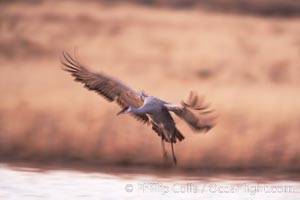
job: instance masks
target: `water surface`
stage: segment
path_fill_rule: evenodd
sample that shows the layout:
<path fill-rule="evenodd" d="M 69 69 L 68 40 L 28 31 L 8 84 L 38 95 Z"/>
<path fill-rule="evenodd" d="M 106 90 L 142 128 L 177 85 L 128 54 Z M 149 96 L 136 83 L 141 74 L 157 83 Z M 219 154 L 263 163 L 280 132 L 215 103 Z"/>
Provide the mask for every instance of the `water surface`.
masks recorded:
<path fill-rule="evenodd" d="M 127 170 L 118 170 L 114 169 L 103 171 L 89 170 L 91 171 L 64 169 L 44 169 L 29 167 L 14 167 L 2 164 L 0 167 L 0 199 L 10 200 L 27 199 L 128 199 L 157 199 L 161 198 L 168 199 L 233 199 L 286 199 L 300 199 L 300 182 L 297 180 L 271 179 L 247 176 L 236 176 L 223 174 L 204 176 L 197 173 L 184 174 L 180 173 L 176 173 L 164 175 L 161 173 L 142 173 L 142 170 L 135 170 L 137 173 Z"/>

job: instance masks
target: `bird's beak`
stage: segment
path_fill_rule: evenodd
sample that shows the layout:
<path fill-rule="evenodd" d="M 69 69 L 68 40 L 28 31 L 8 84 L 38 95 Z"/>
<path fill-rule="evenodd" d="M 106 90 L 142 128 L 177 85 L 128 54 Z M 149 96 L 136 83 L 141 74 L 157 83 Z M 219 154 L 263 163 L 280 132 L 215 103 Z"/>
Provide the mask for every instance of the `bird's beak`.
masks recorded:
<path fill-rule="evenodd" d="M 125 110 L 124 109 L 120 111 L 115 115 L 118 115 L 123 114 Z"/>
<path fill-rule="evenodd" d="M 127 107 L 124 108 L 115 115 L 119 115 L 125 113 L 125 111 L 129 108 Z"/>

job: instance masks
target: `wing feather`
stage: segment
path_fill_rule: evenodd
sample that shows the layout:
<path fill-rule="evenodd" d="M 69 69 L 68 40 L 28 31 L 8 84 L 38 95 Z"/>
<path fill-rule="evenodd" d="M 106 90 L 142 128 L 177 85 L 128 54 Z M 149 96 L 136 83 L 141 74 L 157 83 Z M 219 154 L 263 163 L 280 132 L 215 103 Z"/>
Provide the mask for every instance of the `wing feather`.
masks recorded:
<path fill-rule="evenodd" d="M 205 104 L 204 103 L 204 98 L 201 98 L 197 96 L 194 92 L 191 92 L 189 98 L 187 102 L 182 101 L 180 105 L 170 104 L 165 104 L 164 106 L 168 111 L 172 111 L 173 112 L 182 119 L 190 125 L 195 131 L 202 132 L 206 132 L 211 129 L 214 125 L 214 121 L 215 117 L 212 115 L 207 115 L 214 113 L 212 112 L 214 111 L 209 109 L 209 105 Z"/>
<path fill-rule="evenodd" d="M 139 93 L 117 80 L 114 79 L 101 73 L 94 73 L 89 71 L 86 67 L 81 64 L 67 53 L 63 51 L 64 60 L 61 61 L 64 66 L 63 69 L 64 70 L 71 73 L 71 74 L 75 79 L 73 80 L 83 83 L 85 88 L 94 91 L 103 97 L 110 102 L 116 101 L 123 109 L 129 105 L 137 108 L 143 105 L 144 100 L 139 94 Z M 147 115 L 133 115 L 137 119 L 145 123 L 149 122 Z"/>

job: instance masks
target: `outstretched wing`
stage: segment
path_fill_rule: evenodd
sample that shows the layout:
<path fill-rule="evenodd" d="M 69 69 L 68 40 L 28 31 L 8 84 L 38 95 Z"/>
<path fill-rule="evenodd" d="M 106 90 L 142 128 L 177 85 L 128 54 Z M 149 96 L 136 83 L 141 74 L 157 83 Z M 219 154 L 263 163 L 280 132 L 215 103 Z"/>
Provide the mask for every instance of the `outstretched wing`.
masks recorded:
<path fill-rule="evenodd" d="M 197 96 L 194 92 L 190 92 L 190 94 L 189 98 L 187 102 L 182 101 L 180 105 L 170 104 L 165 104 L 164 106 L 168 111 L 172 111 L 173 112 L 182 119 L 190 125 L 195 131 L 202 132 L 202 131 L 206 132 L 211 129 L 214 125 L 214 121 L 215 117 L 211 115 L 207 115 L 212 113 L 213 111 L 214 110 L 210 110 L 208 105 L 204 103 L 204 98 L 201 98 Z"/>
<path fill-rule="evenodd" d="M 73 77 L 75 77 L 75 81 L 82 82 L 87 89 L 92 90 L 96 92 L 105 98 L 110 102 L 115 101 L 123 108 L 125 108 L 130 105 L 137 108 L 143 105 L 144 99 L 140 96 L 138 92 L 125 85 L 119 81 L 100 73 L 95 73 L 91 72 L 84 66 L 74 59 L 67 53 L 63 51 L 64 60 L 61 61 L 64 66 L 63 70 L 70 72 Z M 146 115 L 134 115 L 137 119 L 145 123 L 147 123 L 150 121 Z"/>

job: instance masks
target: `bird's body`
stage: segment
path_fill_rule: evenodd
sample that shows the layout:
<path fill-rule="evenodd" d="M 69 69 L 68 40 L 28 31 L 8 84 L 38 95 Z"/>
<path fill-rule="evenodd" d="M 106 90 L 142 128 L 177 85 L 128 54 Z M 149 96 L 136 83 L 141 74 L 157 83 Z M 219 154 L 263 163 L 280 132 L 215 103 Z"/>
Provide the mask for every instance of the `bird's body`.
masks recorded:
<path fill-rule="evenodd" d="M 175 141 L 176 143 L 175 136 L 175 123 L 171 115 L 167 109 L 166 110 L 165 105 L 168 105 L 168 103 L 162 100 L 155 97 L 149 96 L 145 97 L 144 98 L 144 102 L 143 106 L 139 107 L 140 108 L 129 107 L 129 111 L 134 114 L 146 114 L 150 119 L 151 123 L 163 130 L 163 138 L 169 143 L 172 139 L 174 143 Z"/>
<path fill-rule="evenodd" d="M 137 92 L 114 78 L 98 73 L 92 73 L 77 61 L 72 58 L 69 54 L 65 53 L 63 55 L 65 60 L 61 63 L 66 67 L 64 69 L 72 74 L 75 78 L 75 81 L 83 82 L 87 89 L 96 91 L 96 92 L 104 97 L 109 101 L 116 101 L 123 109 L 117 114 L 125 113 L 129 113 L 141 121 L 152 126 L 152 128 L 158 135 L 161 139 L 162 143 L 163 154 L 166 159 L 167 155 L 164 144 L 165 141 L 171 143 L 173 160 L 176 165 L 176 160 L 173 147 L 173 144 L 184 139 L 183 135 L 177 128 L 174 120 L 170 112 L 174 112 L 178 116 L 189 124 L 195 131 L 201 132 L 205 132 L 213 127 L 213 120 L 203 120 L 201 116 L 211 112 L 211 110 L 207 110 L 208 106 L 203 104 L 203 99 L 199 99 L 198 96 L 191 92 L 187 103 L 183 102 L 180 104 L 172 104 L 155 97 L 149 96 L 142 92 Z"/>

